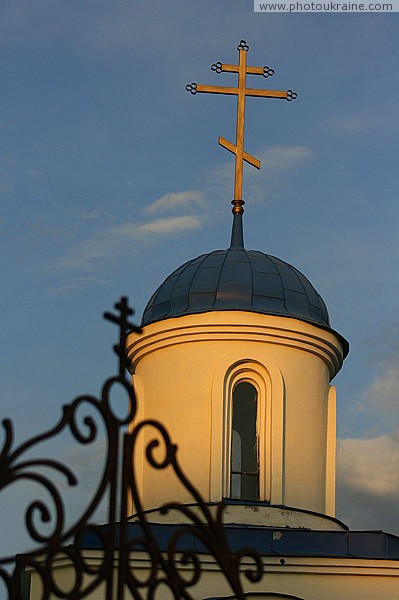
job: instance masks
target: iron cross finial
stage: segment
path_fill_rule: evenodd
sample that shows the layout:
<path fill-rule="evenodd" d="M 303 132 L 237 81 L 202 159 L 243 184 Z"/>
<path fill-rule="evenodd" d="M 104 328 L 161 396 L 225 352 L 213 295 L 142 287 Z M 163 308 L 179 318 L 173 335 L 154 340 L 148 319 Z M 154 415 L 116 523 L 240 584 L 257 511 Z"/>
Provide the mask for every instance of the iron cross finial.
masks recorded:
<path fill-rule="evenodd" d="M 217 73 L 226 72 L 238 73 L 238 87 L 198 85 L 194 83 L 186 85 L 186 90 L 192 94 L 201 93 L 237 95 L 236 145 L 219 136 L 219 144 L 235 155 L 235 182 L 233 206 L 233 215 L 242 215 L 244 202 L 242 198 L 243 174 L 243 165 L 244 161 L 260 170 L 260 161 L 245 151 L 244 146 L 245 104 L 246 96 L 276 98 L 284 99 L 288 101 L 294 100 L 298 95 L 291 90 L 281 91 L 246 88 L 246 74 L 261 75 L 267 78 L 275 73 L 270 67 L 255 67 L 247 66 L 247 54 L 249 47 L 245 40 L 241 40 L 237 48 L 239 52 L 239 65 L 233 65 L 217 62 L 211 66 L 211 70 Z"/>
<path fill-rule="evenodd" d="M 134 310 L 129 306 L 128 297 L 121 297 L 119 302 L 115 303 L 114 307 L 119 313 L 117 316 L 109 312 L 104 312 L 103 317 L 119 326 L 119 344 L 114 345 L 114 350 L 119 358 L 119 373 L 120 377 L 123 377 L 128 366 L 128 361 L 126 353 L 126 342 L 128 334 L 132 332 L 141 333 L 142 329 L 129 321 L 129 317 L 134 314 Z"/>

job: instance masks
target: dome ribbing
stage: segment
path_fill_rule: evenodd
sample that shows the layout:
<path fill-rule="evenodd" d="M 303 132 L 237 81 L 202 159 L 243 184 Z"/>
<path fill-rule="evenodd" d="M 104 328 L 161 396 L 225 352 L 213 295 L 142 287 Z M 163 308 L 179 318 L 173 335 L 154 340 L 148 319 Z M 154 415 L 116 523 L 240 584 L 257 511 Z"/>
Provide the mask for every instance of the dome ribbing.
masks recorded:
<path fill-rule="evenodd" d="M 211 311 L 239 310 L 297 318 L 319 326 L 330 328 L 329 317 L 325 303 L 307 278 L 293 266 L 275 257 L 256 251 L 236 247 L 204 254 L 186 263 L 169 275 L 153 295 L 146 306 L 142 320 L 142 326 L 168 318 Z"/>

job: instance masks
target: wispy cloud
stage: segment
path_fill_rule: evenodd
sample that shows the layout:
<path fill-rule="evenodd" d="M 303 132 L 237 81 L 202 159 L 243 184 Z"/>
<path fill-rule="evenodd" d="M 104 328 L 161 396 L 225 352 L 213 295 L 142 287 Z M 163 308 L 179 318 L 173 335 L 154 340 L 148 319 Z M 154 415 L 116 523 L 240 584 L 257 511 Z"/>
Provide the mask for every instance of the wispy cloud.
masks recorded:
<path fill-rule="evenodd" d="M 252 202 L 261 202 L 266 199 L 274 200 L 284 195 L 284 188 L 287 176 L 294 169 L 312 159 L 314 152 L 307 146 L 273 146 L 254 153 L 261 162 L 261 173 L 250 166 L 246 166 L 244 182 L 245 196 L 250 197 Z M 234 177 L 231 160 L 218 166 L 211 171 L 208 178 L 207 194 L 212 195 L 231 196 Z"/>
<path fill-rule="evenodd" d="M 201 219 L 196 216 L 178 216 L 167 218 L 159 219 L 140 224 L 129 222 L 99 230 L 89 238 L 71 247 L 64 257 L 55 262 L 55 266 L 61 268 L 83 270 L 95 270 L 103 266 L 104 261 L 112 261 L 123 255 L 134 252 L 137 248 L 137 243 L 143 243 L 156 242 L 160 236 L 181 234 L 201 227 Z"/>
<path fill-rule="evenodd" d="M 338 474 L 337 498 L 338 504 L 338 516 L 348 523 L 352 528 L 367 529 L 387 529 L 399 535 L 399 429 L 393 433 L 368 439 L 339 439 L 337 460 Z"/>
<path fill-rule="evenodd" d="M 105 218 L 112 218 L 112 214 L 108 211 L 96 209 L 85 213 L 78 212 L 76 216 L 79 218 L 84 221 L 91 220 L 97 220 Z"/>
<path fill-rule="evenodd" d="M 83 271 L 94 270 L 103 265 L 104 261 L 112 261 L 125 254 L 134 252 L 139 244 L 156 242 L 162 237 L 177 235 L 202 228 L 202 218 L 199 213 L 207 207 L 207 198 L 223 197 L 230 196 L 227 183 L 232 183 L 231 161 L 211 170 L 204 179 L 206 183 L 203 190 L 194 189 L 165 194 L 148 205 L 143 212 L 148 215 L 167 214 L 173 215 L 143 222 L 128 222 L 99 229 L 89 237 L 70 247 L 65 256 L 55 263 L 58 268 Z M 312 158 L 312 150 L 306 146 L 276 146 L 266 149 L 260 153 L 260 158 L 273 172 L 274 181 L 282 179 L 280 175 L 285 173 Z M 265 182 L 258 178 L 248 178 L 251 198 L 265 198 Z M 80 217 L 87 220 L 95 220 L 98 215 L 94 212 Z M 69 288 L 65 288 L 65 292 L 71 291 L 76 282 L 72 281 Z M 217 209 L 214 209 L 213 215 L 217 215 Z"/>
<path fill-rule="evenodd" d="M 399 499 L 399 429 L 393 433 L 368 439 L 340 439 L 338 452 L 340 477 L 345 486 L 361 492 L 383 498 L 394 497 Z"/>
<path fill-rule="evenodd" d="M 160 219 L 137 226 L 136 230 L 138 234 L 154 233 L 155 234 L 172 234 L 200 228 L 202 224 L 198 216 L 181 216 L 180 217 L 176 217 Z"/>
<path fill-rule="evenodd" d="M 352 413 L 359 431 L 359 423 L 369 434 L 364 437 L 338 439 L 337 468 L 337 495 L 339 516 L 352 527 L 368 529 L 374 528 L 392 530 L 392 522 L 398 535 L 399 533 L 399 421 L 398 399 L 399 379 L 399 360 L 397 356 L 398 333 L 391 331 L 391 337 L 384 335 L 384 342 L 379 345 L 378 354 L 374 357 L 379 367 L 373 380 L 363 391 L 357 400 L 352 402 Z M 384 433 L 376 435 L 376 431 Z"/>
<path fill-rule="evenodd" d="M 262 150 L 256 153 L 256 157 L 261 161 L 261 171 L 267 170 L 275 176 L 299 166 L 313 157 L 313 151 L 307 146 L 301 145 L 299 146 L 273 146 Z M 231 160 L 214 168 L 211 173 L 213 179 L 226 179 L 227 176 L 231 180 L 232 174 Z M 259 175 L 256 169 L 249 167 L 246 175 L 255 176 L 259 179 Z"/>
<path fill-rule="evenodd" d="M 0 164 L 3 165 L 10 166 L 15 164 L 15 158 L 14 154 L 10 153 L 6 153 L 1 155 L 0 156 Z"/>
<path fill-rule="evenodd" d="M 332 133 L 339 135 L 357 135 L 372 131 L 391 131 L 397 127 L 397 111 L 395 106 L 387 104 L 385 111 L 377 113 L 374 108 L 357 114 L 350 113 L 331 116 L 326 123 L 326 129 Z"/>
<path fill-rule="evenodd" d="M 274 176 L 284 173 L 296 167 L 313 158 L 313 151 L 307 146 L 302 145 L 296 146 L 283 146 L 279 145 L 266 148 L 256 153 L 256 157 L 261 161 L 261 172 L 267 169 Z M 219 178 L 224 179 L 228 176 L 231 180 L 232 174 L 231 160 L 218 166 L 211 171 L 212 178 L 215 179 Z M 256 176 L 259 180 L 259 174 L 257 170 L 252 167 L 248 167 L 247 175 L 252 176 Z"/>
<path fill-rule="evenodd" d="M 44 171 L 39 169 L 30 169 L 28 172 L 28 173 L 31 177 L 36 179 L 41 178 L 45 175 Z"/>
<path fill-rule="evenodd" d="M 0 181 L 0 192 L 3 193 L 7 193 L 11 191 L 12 190 L 12 186 L 8 183 L 5 181 Z"/>
<path fill-rule="evenodd" d="M 395 356 L 390 358 L 384 366 L 383 371 L 375 379 L 367 389 L 365 395 L 368 407 L 378 407 L 378 409 L 390 414 L 391 419 L 393 411 L 396 416 L 399 424 L 398 396 L 399 386 L 399 357 Z"/>
<path fill-rule="evenodd" d="M 352 402 L 352 407 L 351 411 L 355 418 L 362 418 L 365 423 L 369 423 L 369 430 L 371 433 L 383 430 L 392 430 L 399 427 L 398 393 L 399 387 L 399 358 L 396 353 L 392 355 L 387 356 L 381 361 L 378 372 L 372 382 L 366 387 L 358 398 Z"/>
<path fill-rule="evenodd" d="M 204 198 L 204 194 L 198 190 L 189 190 L 184 192 L 170 193 L 166 194 L 153 202 L 145 208 L 145 212 L 152 214 L 159 212 L 169 212 L 186 210 L 196 210 L 199 208 L 204 207 L 205 203 Z"/>
<path fill-rule="evenodd" d="M 12 187 L 9 181 L 9 176 L 6 170 L 2 168 L 0 168 L 0 193 L 7 193 L 11 191 Z"/>
<path fill-rule="evenodd" d="M 66 296 L 70 294 L 74 294 L 78 292 L 83 292 L 94 286 L 103 285 L 107 282 L 103 279 L 91 277 L 76 277 L 68 279 L 61 285 L 57 287 L 53 288 L 49 290 L 49 295 L 53 297 L 60 296 Z"/>
<path fill-rule="evenodd" d="M 370 119 L 358 114 L 356 115 L 337 115 L 330 118 L 327 123 L 327 128 L 332 131 L 339 134 L 349 134 L 347 135 L 363 133 L 373 129 L 378 125 L 378 118 Z"/>
<path fill-rule="evenodd" d="M 302 145 L 298 146 L 274 146 L 263 151 L 259 157 L 261 161 L 263 168 L 267 168 L 275 174 L 285 172 L 298 166 L 309 160 L 313 157 L 313 151 L 307 146 Z"/>

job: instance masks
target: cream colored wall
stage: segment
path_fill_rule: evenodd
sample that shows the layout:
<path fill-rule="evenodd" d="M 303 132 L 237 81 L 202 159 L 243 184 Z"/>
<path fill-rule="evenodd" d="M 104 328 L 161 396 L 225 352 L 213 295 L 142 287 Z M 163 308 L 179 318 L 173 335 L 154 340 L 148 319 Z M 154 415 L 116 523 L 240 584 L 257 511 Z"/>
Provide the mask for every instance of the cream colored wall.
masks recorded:
<path fill-rule="evenodd" d="M 244 559 L 241 564 L 241 581 L 245 592 L 258 592 L 258 598 L 262 598 L 261 593 L 273 592 L 281 595 L 275 597 L 283 600 L 281 594 L 293 595 L 305 600 L 380 600 L 393 600 L 398 598 L 399 580 L 399 566 L 397 561 L 356 559 L 301 557 L 285 557 L 282 565 L 280 557 L 265 557 L 263 561 L 264 575 L 259 583 L 252 584 L 245 579 L 244 569 L 253 567 L 253 563 Z M 214 560 L 207 556 L 197 555 L 201 559 L 202 575 L 197 585 L 189 590 L 191 597 L 195 599 L 223 596 L 231 596 L 233 592 Z M 69 591 L 74 580 L 74 571 L 66 559 L 54 559 L 54 576 L 61 590 Z M 146 554 L 137 552 L 131 555 L 130 566 L 136 577 L 143 581 L 148 577 L 150 565 Z M 41 600 L 40 577 L 33 571 L 31 579 L 31 587 L 30 600 Z M 86 551 L 85 562 L 93 568 L 101 566 L 101 554 L 97 551 Z M 102 585 L 86 598 L 90 600 L 103 600 L 105 587 Z M 158 590 L 157 597 L 163 600 L 173 599 L 173 595 L 164 588 Z M 190 566 L 180 566 L 180 574 L 189 578 Z M 132 598 L 131 594 L 126 590 L 124 598 Z M 115 566 L 115 577 L 117 577 L 117 560 Z M 87 583 L 91 580 L 88 576 Z"/>
<path fill-rule="evenodd" d="M 145 326 L 143 335 L 131 334 L 128 347 L 133 363 L 133 382 L 137 391 L 141 418 L 157 420 L 164 424 L 179 449 L 178 456 L 184 470 L 206 500 L 219 501 L 223 494 L 223 480 L 226 476 L 226 443 L 223 436 L 224 424 L 228 418 L 228 398 L 229 377 L 240 378 L 240 369 L 246 378 L 258 377 L 258 387 L 265 387 L 260 429 L 264 437 L 261 467 L 266 500 L 319 512 L 334 513 L 334 497 L 331 491 L 335 484 L 335 464 L 332 456 L 335 434 L 335 415 L 329 403 L 330 381 L 342 365 L 342 347 L 333 333 L 295 319 L 237 311 L 226 311 L 183 316 Z M 194 500 L 171 475 L 170 470 L 156 472 L 138 458 L 137 466 L 138 486 L 142 493 L 144 508 L 154 508 L 172 499 L 187 503 Z M 136 455 L 140 457 L 145 446 L 153 437 L 155 429 L 148 427 L 142 433 Z M 155 454 L 162 460 L 162 443 Z"/>
<path fill-rule="evenodd" d="M 276 593 L 275 599 L 284 600 L 284 593 L 291 600 L 293 596 L 303 600 L 393 600 L 398 597 L 399 575 L 399 567 L 396 561 L 379 561 L 352 559 L 310 558 L 284 558 L 284 564 L 280 563 L 280 557 L 268 557 L 263 560 L 264 576 L 258 584 L 251 584 L 246 580 L 243 571 L 241 575 L 241 581 L 245 592 L 257 592 L 257 598 L 262 598 L 262 591 L 265 598 L 273 600 L 272 592 Z M 205 568 L 203 577 L 191 592 L 194 599 L 233 595 L 231 589 L 224 578 L 210 560 Z M 247 567 L 251 568 L 253 563 L 243 560 L 242 565 L 242 571 Z"/>

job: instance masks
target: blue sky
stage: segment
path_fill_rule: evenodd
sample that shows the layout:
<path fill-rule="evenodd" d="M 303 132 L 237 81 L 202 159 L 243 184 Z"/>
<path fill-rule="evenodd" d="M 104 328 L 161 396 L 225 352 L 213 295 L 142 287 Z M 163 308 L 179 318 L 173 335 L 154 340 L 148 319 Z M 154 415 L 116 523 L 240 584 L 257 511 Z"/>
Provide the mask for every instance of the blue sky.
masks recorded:
<path fill-rule="evenodd" d="M 398 259 L 399 253 L 397 64 L 399 40 L 398 14 L 253 14 L 251 2 L 242 0 L 145 2 L 24 0 L 2 4 L 0 30 L 1 107 L 0 111 L 1 146 L 0 153 L 1 308 L 2 330 L 0 385 L 2 414 L 14 418 L 18 441 L 55 423 L 62 405 L 83 392 L 97 393 L 104 378 L 114 372 L 114 331 L 100 316 L 122 295 L 128 295 L 139 316 L 152 292 L 172 270 L 193 256 L 229 245 L 233 183 L 233 158 L 217 144 L 218 135 L 234 140 L 235 106 L 234 98 L 186 93 L 186 82 L 233 85 L 234 75 L 211 73 L 212 62 L 235 62 L 240 38 L 250 43 L 249 63 L 276 69 L 273 79 L 254 78 L 254 86 L 296 90 L 296 103 L 252 98 L 247 103 L 246 150 L 262 160 L 262 172 L 245 169 L 245 246 L 275 255 L 295 265 L 309 278 L 328 304 L 332 326 L 348 339 L 352 349 L 338 378 L 339 492 L 338 515 L 354 527 L 399 531 L 399 412 L 397 394 L 399 379 Z"/>

